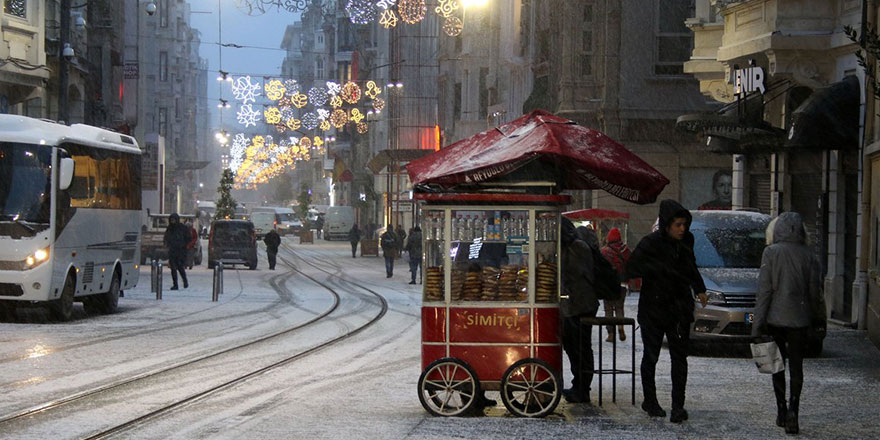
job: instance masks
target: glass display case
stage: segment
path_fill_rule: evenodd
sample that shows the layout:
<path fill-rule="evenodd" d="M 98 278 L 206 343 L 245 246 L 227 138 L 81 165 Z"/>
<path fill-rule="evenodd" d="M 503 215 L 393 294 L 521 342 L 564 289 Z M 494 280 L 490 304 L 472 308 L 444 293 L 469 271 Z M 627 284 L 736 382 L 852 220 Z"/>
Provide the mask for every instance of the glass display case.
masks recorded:
<path fill-rule="evenodd" d="M 556 303 L 559 297 L 558 236 L 560 211 L 530 207 L 446 207 L 424 206 L 422 213 L 422 227 L 424 238 L 424 302 L 485 302 Z"/>

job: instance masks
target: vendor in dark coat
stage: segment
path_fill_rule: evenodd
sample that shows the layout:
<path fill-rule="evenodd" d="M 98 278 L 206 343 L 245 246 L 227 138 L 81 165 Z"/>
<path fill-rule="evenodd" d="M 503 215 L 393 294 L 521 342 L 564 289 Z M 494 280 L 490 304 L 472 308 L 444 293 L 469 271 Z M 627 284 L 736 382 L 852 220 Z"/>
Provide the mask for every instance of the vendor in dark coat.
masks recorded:
<path fill-rule="evenodd" d="M 684 408 L 687 374 L 687 361 L 690 325 L 694 320 L 694 294 L 699 297 L 704 308 L 707 301 L 703 280 L 697 268 L 693 248 L 694 239 L 689 230 L 692 218 L 688 210 L 674 200 L 664 200 L 660 203 L 658 230 L 644 237 L 633 252 L 626 266 L 627 279 L 642 277 L 642 282 L 638 310 L 638 321 L 641 328 L 644 350 L 641 366 L 641 374 L 644 397 L 642 407 L 651 417 L 665 417 L 666 413 L 657 401 L 655 381 L 655 371 L 664 335 L 667 339 L 672 365 L 672 410 L 670 421 L 680 423 L 689 417 Z"/>
<path fill-rule="evenodd" d="M 567 402 L 574 403 L 590 403 L 590 387 L 594 372 L 593 353 L 591 343 L 591 334 L 592 326 L 581 324 L 580 317 L 596 317 L 599 305 L 594 286 L 593 254 L 589 244 L 578 236 L 576 229 L 570 220 L 563 217 L 561 233 L 562 247 L 562 286 L 565 297 L 560 304 L 563 327 L 562 340 L 564 349 L 569 358 L 572 375 L 572 388 L 562 391 Z"/>

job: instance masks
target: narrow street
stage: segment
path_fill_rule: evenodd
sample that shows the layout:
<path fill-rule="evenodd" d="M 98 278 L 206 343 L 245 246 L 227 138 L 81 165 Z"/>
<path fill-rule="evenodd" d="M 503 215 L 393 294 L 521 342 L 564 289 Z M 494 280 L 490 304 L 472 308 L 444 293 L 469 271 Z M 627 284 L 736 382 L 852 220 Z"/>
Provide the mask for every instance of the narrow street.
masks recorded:
<path fill-rule="evenodd" d="M 691 356 L 688 392 L 690 420 L 681 425 L 647 417 L 639 408 L 641 387 L 637 383 L 635 407 L 630 404 L 630 377 L 618 377 L 617 402 L 611 403 L 610 375 L 606 377 L 603 407 L 568 404 L 563 401 L 552 416 L 539 420 L 512 418 L 501 404 L 486 410 L 484 417 L 434 418 L 419 405 L 415 386 L 420 372 L 420 286 L 409 286 L 405 260 L 398 260 L 393 279 L 385 279 L 381 257 L 350 258 L 347 243 L 319 241 L 307 246 L 285 237 L 276 271 L 268 271 L 263 249 L 257 271 L 236 268 L 225 271 L 225 290 L 216 304 L 211 302 L 211 273 L 203 266 L 191 270 L 190 289 L 169 292 L 170 277 L 166 270 L 164 299 L 158 302 L 149 291 L 149 270 L 142 270 L 140 283 L 121 298 L 119 314 L 87 317 L 77 305 L 77 317 L 70 323 L 49 323 L 40 309 L 21 311 L 17 322 L 2 322 L 0 356 L 5 372 L 0 391 L 0 435 L 7 439 L 85 438 L 308 350 L 339 337 L 343 339 L 150 418 L 108 436 L 118 438 L 520 438 L 784 438 L 783 429 L 775 427 L 770 377 L 758 374 L 750 359 L 741 357 Z M 877 438 L 880 430 L 874 419 L 880 400 L 880 354 L 861 331 L 830 328 L 822 358 L 806 360 L 801 413 L 801 438 Z M 204 357 L 201 361 L 144 378 L 46 411 L 8 420 L 24 410 Z M 669 408 L 669 356 L 663 352 L 657 376 L 661 405 Z M 618 344 L 618 365 L 629 365 L 630 341 L 637 340 L 637 360 L 641 360 L 639 337 Z M 274 334 L 263 342 L 209 357 L 214 353 Z M 634 294 L 627 298 L 627 313 L 634 316 L 638 298 Z M 597 381 L 593 382 L 593 404 L 597 403 Z M 384 314 L 381 300 L 371 290 L 388 302 Z M 606 343 L 606 361 L 610 361 L 610 344 Z"/>

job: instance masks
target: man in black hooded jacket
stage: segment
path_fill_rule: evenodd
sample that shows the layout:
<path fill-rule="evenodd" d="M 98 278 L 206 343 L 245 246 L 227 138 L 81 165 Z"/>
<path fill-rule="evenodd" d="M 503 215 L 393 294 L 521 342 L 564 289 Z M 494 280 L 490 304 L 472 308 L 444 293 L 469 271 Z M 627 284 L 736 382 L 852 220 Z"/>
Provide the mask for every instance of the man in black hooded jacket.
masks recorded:
<path fill-rule="evenodd" d="M 666 413 L 659 404 L 656 394 L 655 371 L 664 335 L 667 339 L 672 365 L 672 403 L 671 422 L 680 423 L 689 417 L 684 407 L 687 376 L 687 360 L 690 323 L 694 322 L 694 294 L 705 308 L 707 300 L 704 283 L 696 265 L 693 249 L 694 238 L 689 229 L 692 218 L 688 210 L 674 200 L 663 200 L 660 205 L 658 230 L 644 237 L 633 252 L 626 266 L 627 278 L 643 278 L 638 309 L 638 320 L 643 338 L 644 352 L 640 368 L 644 395 L 642 407 L 651 417 L 665 417 Z"/>

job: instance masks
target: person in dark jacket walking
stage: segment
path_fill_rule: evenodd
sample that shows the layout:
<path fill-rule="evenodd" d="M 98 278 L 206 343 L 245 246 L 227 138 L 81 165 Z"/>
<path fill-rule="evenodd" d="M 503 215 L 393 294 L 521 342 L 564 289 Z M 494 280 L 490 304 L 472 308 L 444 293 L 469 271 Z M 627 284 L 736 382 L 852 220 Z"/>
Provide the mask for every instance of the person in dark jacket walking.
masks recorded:
<path fill-rule="evenodd" d="M 409 259 L 409 263 L 411 274 L 411 282 L 408 284 L 416 284 L 416 278 L 421 264 L 422 254 L 422 236 L 420 226 L 415 226 L 411 231 L 411 232 L 407 239 L 405 249 L 408 253 Z"/>
<path fill-rule="evenodd" d="M 626 268 L 627 279 L 642 277 L 642 282 L 638 310 L 638 321 L 641 328 L 644 350 L 640 369 L 644 396 L 642 407 L 651 417 L 665 417 L 666 413 L 657 401 L 655 381 L 655 371 L 664 335 L 667 339 L 671 358 L 672 402 L 671 422 L 680 423 L 689 417 L 684 407 L 687 376 L 687 357 L 689 349 L 689 328 L 694 319 L 694 295 L 698 296 L 703 307 L 707 304 L 706 290 L 696 264 L 693 248 L 694 239 L 689 230 L 692 218 L 688 210 L 674 200 L 662 200 L 659 211 L 658 230 L 644 237 L 633 252 Z"/>
<path fill-rule="evenodd" d="M 359 240 L 360 242 L 361 234 L 357 224 L 355 223 L 350 230 L 348 234 L 348 239 L 351 245 L 352 258 L 356 258 L 356 253 Z"/>
<path fill-rule="evenodd" d="M 593 253 L 588 242 L 580 238 L 571 221 L 563 217 L 561 234 L 562 246 L 562 288 L 565 296 L 560 305 L 560 311 L 562 315 L 562 337 L 563 347 L 570 361 L 572 376 L 572 388 L 563 390 L 563 395 L 569 403 L 590 403 L 590 387 L 594 373 L 593 353 L 591 343 L 591 326 L 581 324 L 580 317 L 595 317 L 599 306 L 594 287 Z M 586 236 L 593 232 L 582 231 Z"/>
<path fill-rule="evenodd" d="M 386 278 L 391 278 L 393 275 L 394 260 L 398 252 L 397 243 L 397 239 L 393 228 L 390 224 L 384 233 L 380 237 L 380 243 L 385 261 L 386 273 Z"/>
<path fill-rule="evenodd" d="M 266 234 L 263 240 L 266 245 L 267 251 L 267 257 L 269 265 L 269 270 L 274 270 L 276 263 L 276 258 L 280 244 L 281 244 L 281 239 L 277 231 L 273 228 Z"/>
<path fill-rule="evenodd" d="M 773 338 L 787 363 L 790 379 L 790 397 L 786 405 L 785 370 L 772 374 L 772 380 L 777 406 L 776 426 L 784 427 L 786 433 L 795 434 L 799 433 L 799 401 L 803 383 L 803 357 L 806 346 L 808 327 L 813 326 L 824 326 L 825 316 L 825 306 L 821 286 L 820 263 L 806 243 L 806 234 L 801 216 L 793 212 L 783 212 L 770 226 L 772 230 L 772 244 L 764 249 L 758 280 L 758 288 L 752 335 L 758 339 L 766 335 Z"/>
<path fill-rule="evenodd" d="M 615 227 L 609 230 L 606 239 L 606 244 L 601 250 L 603 257 L 610 262 L 617 272 L 619 277 L 623 280 L 625 266 L 629 259 L 631 254 L 630 250 L 622 240 L 621 234 L 619 229 Z M 619 300 L 603 300 L 606 317 L 624 317 L 624 303 L 626 292 L 622 287 Z M 608 333 L 607 342 L 614 342 L 615 338 L 615 327 L 612 325 L 606 327 Z M 618 329 L 619 339 L 622 341 L 626 340 L 626 335 L 624 331 L 624 326 L 620 325 Z"/>
<path fill-rule="evenodd" d="M 168 257 L 172 280 L 172 286 L 169 290 L 178 290 L 178 271 L 183 284 L 184 289 L 188 287 L 188 282 L 185 270 L 185 263 L 187 252 L 186 248 L 191 239 L 190 231 L 188 227 L 181 223 L 177 213 L 172 213 L 169 217 L 169 224 L 164 234 L 163 239 L 164 244 L 168 252 Z"/>
<path fill-rule="evenodd" d="M 401 224 L 398 224 L 394 231 L 395 236 L 396 240 L 396 247 L 398 252 L 397 257 L 401 257 L 402 252 L 405 248 L 405 240 L 407 235 L 403 228 Z"/>

